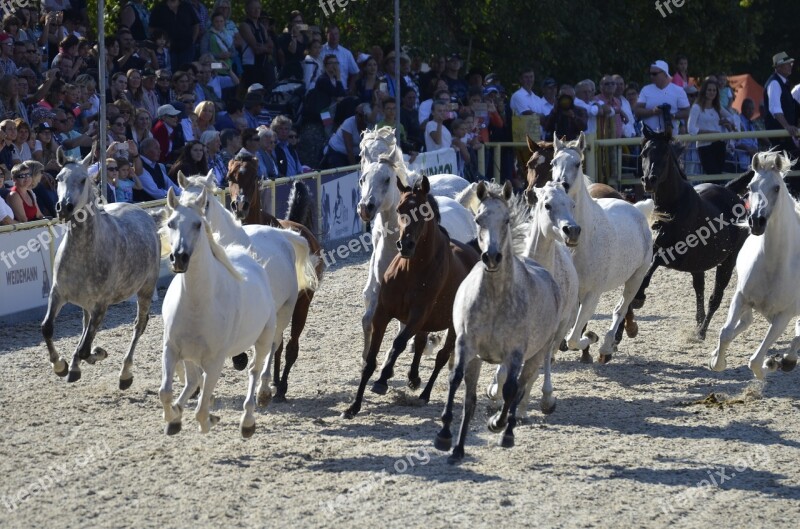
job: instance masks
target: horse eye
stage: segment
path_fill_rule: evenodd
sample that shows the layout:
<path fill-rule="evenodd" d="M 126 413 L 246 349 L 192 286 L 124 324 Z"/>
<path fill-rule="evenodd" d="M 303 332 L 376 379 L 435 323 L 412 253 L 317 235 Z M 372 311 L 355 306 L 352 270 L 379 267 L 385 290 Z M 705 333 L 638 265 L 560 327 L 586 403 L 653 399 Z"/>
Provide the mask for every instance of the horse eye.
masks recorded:
<path fill-rule="evenodd" d="M 545 209 L 549 211 L 550 210 L 552 209 L 550 204 L 545 204 Z"/>
<path fill-rule="evenodd" d="M 384 183 L 388 185 L 390 182 L 391 178 L 389 177 L 387 177 L 384 182 Z"/>
<path fill-rule="evenodd" d="M 167 225 L 169 229 L 175 229 L 175 224 L 172 220 L 168 222 Z"/>
<path fill-rule="evenodd" d="M 777 184 L 774 188 L 774 192 L 777 193 L 780 191 L 780 186 L 778 185 Z"/>
<path fill-rule="evenodd" d="M 194 229 L 199 230 L 201 227 L 201 222 L 198 221 L 193 224 Z"/>

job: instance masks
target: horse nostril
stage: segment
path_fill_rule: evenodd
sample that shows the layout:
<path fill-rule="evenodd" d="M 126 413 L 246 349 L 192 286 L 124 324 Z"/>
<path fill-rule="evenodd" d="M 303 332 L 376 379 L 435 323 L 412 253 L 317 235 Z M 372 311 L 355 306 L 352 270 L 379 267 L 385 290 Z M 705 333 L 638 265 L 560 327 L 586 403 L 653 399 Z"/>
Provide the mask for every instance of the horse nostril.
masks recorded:
<path fill-rule="evenodd" d="M 396 243 L 396 246 L 398 250 L 402 250 L 402 248 L 403 246 L 401 241 L 399 239 Z"/>
<path fill-rule="evenodd" d="M 488 254 L 485 252 L 484 251 L 481 255 L 481 259 L 483 263 L 488 265 L 490 260 Z"/>
<path fill-rule="evenodd" d="M 371 203 L 368 203 L 366 206 L 367 211 L 370 212 L 374 211 L 375 209 L 375 205 Z"/>

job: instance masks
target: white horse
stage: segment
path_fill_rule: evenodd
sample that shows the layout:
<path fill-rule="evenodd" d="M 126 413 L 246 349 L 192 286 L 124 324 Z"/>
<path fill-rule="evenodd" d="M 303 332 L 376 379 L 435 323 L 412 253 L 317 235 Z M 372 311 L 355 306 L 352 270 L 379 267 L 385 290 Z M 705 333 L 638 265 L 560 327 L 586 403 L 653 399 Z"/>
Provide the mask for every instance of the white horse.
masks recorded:
<path fill-rule="evenodd" d="M 104 319 L 108 306 L 128 299 L 135 294 L 137 298 L 137 314 L 134 333 L 119 378 L 119 389 L 128 389 L 133 381 L 132 365 L 135 347 L 148 322 L 150 307 L 158 279 L 160 264 L 160 244 L 154 220 L 142 209 L 130 204 L 119 203 L 104 206 L 100 205 L 86 167 L 77 162 L 65 159 L 63 151 L 58 148 L 57 159 L 62 168 L 58 175 L 58 201 L 56 207 L 59 218 L 69 223 L 70 228 L 58 248 L 55 260 L 53 282 L 49 297 L 47 313 L 41 327 L 49 353 L 49 358 L 56 374 L 63 377 L 68 374 L 68 383 L 81 378 L 80 359 L 92 364 L 107 357 L 106 351 L 99 347 L 92 348 L 92 342 Z M 83 309 L 83 333 L 68 370 L 67 361 L 60 356 L 53 342 L 55 318 L 65 303 L 74 303 Z"/>
<path fill-rule="evenodd" d="M 400 224 L 396 209 L 400 201 L 400 194 L 395 179 L 405 182 L 409 181 L 404 162 L 397 162 L 393 153 L 379 155 L 381 161 L 364 163 L 359 182 L 361 194 L 361 199 L 358 205 L 361 218 L 366 222 L 373 222 L 372 233 L 373 250 L 370 258 L 369 273 L 363 293 L 365 300 L 366 310 L 362 320 L 364 335 L 364 359 L 369 349 L 369 342 L 371 334 L 371 323 L 377 303 L 381 281 L 386 270 L 397 253 L 397 246 L 400 234 Z M 442 224 L 452 239 L 464 243 L 468 243 L 476 238 L 477 230 L 473 215 L 454 200 L 443 197 L 437 197 Z"/>
<path fill-rule="evenodd" d="M 242 226 L 235 218 L 213 195 L 216 191 L 215 177 L 212 170 L 207 175 L 186 177 L 181 171 L 178 175 L 178 183 L 183 190 L 179 202 L 185 206 L 192 207 L 208 221 L 211 227 L 218 235 L 218 242 L 224 247 L 236 245 L 250 248 L 264 267 L 268 275 L 277 317 L 275 338 L 262 375 L 261 389 L 258 396 L 258 404 L 265 407 L 271 399 L 270 374 L 273 353 L 281 343 L 283 334 L 291 319 L 299 292 L 305 289 L 315 290 L 317 285 L 315 269 L 316 257 L 310 251 L 306 239 L 294 231 L 259 225 Z M 199 377 L 187 369 L 187 384 L 200 385 Z M 204 203 L 199 200 L 199 195 L 206 189 L 208 198 Z"/>
<path fill-rule="evenodd" d="M 203 384 L 195 416 L 203 433 L 207 433 L 220 418 L 209 414 L 210 401 L 226 358 L 255 346 L 255 356 L 249 367 L 248 388 L 240 427 L 243 438 L 251 437 L 255 430 L 255 388 L 276 334 L 276 312 L 267 274 L 263 266 L 254 259 L 246 248 L 234 245 L 224 248 L 215 241 L 209 223 L 195 210 L 207 203 L 207 192 L 204 188 L 192 206 L 181 205 L 170 188 L 167 197 L 167 212 L 169 216 L 164 226 L 171 245 L 170 264 L 177 275 L 170 284 L 162 308 L 164 325 L 162 382 L 159 394 L 167 424 L 165 431 L 169 436 L 181 430 L 182 406 L 172 403 L 172 384 L 177 362 L 191 362 L 204 371 Z M 182 392 L 189 393 L 194 389 L 187 383 Z M 178 402 L 185 402 L 186 396 L 182 394 Z"/>
<path fill-rule="evenodd" d="M 593 315 L 602 293 L 624 285 L 623 295 L 613 312 L 612 323 L 599 350 L 599 362 L 604 363 L 609 362 L 616 347 L 615 332 L 623 320 L 629 305 L 639 288 L 652 260 L 652 236 L 646 216 L 633 205 L 623 200 L 615 199 L 591 199 L 587 189 L 588 179 L 581 170 L 582 154 L 585 147 L 585 138 L 582 133 L 574 146 L 568 146 L 554 136 L 555 155 L 552 162 L 554 182 L 560 183 L 576 205 L 576 221 L 582 227 L 581 243 L 573 251 L 573 259 L 579 278 L 579 309 L 576 321 L 567 338 L 567 344 L 570 349 L 584 350 L 582 361 L 592 362 L 587 348 L 598 339 L 592 332 L 581 336 L 584 327 Z"/>
<path fill-rule="evenodd" d="M 504 431 L 501 441 L 503 447 L 513 447 L 517 408 L 544 363 L 544 380 L 541 408 L 544 413 L 551 413 L 555 407 L 550 366 L 551 353 L 561 339 L 558 331 L 570 323 L 562 324 L 564 300 L 551 274 L 532 260 L 515 255 L 512 242 L 508 202 L 512 195 L 511 185 L 507 181 L 500 196 L 489 191 L 483 183 L 478 185 L 477 192 L 481 205 L 476 219 L 480 228 L 479 244 L 482 251 L 482 262 L 475 266 L 458 289 L 453 308 L 453 321 L 456 332 L 455 366 L 450 374 L 448 400 L 442 417 L 443 427 L 435 441 L 436 449 L 449 450 L 453 439 L 450 430 L 455 393 L 466 376 L 465 406 L 458 441 L 449 462 L 457 462 L 463 458 L 465 440 L 476 405 L 476 389 L 482 361 L 502 365 L 507 374 L 502 390 L 504 401 L 502 409 L 489 420 L 488 428 L 495 432 Z"/>
<path fill-rule="evenodd" d="M 754 309 L 766 317 L 770 324 L 766 335 L 749 361 L 749 367 L 757 379 L 764 380 L 764 369 L 774 371 L 779 367 L 785 371 L 793 370 L 797 363 L 797 353 L 800 348 L 800 319 L 795 324 L 795 336 L 786 355 L 764 359 L 769 348 L 783 332 L 791 319 L 800 314 L 800 292 L 797 287 L 797 266 L 800 261 L 800 205 L 790 196 L 782 176 L 791 169 L 792 163 L 784 153 L 765 152 L 754 155 L 751 165 L 755 175 L 748 186 L 750 212 L 748 218 L 750 233 L 739 253 L 736 261 L 737 283 L 731 302 L 727 319 L 720 332 L 717 348 L 712 354 L 709 364 L 711 369 L 720 371 L 726 368 L 725 354 L 732 340 L 752 323 Z"/>

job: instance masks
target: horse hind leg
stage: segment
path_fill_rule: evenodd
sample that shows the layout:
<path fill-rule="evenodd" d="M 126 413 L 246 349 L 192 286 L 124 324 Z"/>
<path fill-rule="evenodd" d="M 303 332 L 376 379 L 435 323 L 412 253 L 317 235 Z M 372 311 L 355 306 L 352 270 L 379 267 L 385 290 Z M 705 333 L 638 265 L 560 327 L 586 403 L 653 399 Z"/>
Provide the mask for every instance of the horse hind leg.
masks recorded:
<path fill-rule="evenodd" d="M 696 322 L 697 328 L 696 333 L 698 338 L 702 340 L 705 336 L 704 322 L 706 318 L 704 293 L 705 281 L 705 273 L 701 271 L 692 273 L 692 285 L 695 292 L 696 300 Z"/>
<path fill-rule="evenodd" d="M 53 288 L 49 296 L 47 313 L 41 325 L 41 330 L 47 346 L 49 356 L 49 360 L 57 376 L 62 377 L 66 376 L 68 372 L 68 365 L 65 359 L 60 356 L 53 342 L 54 330 L 54 322 L 61 309 L 66 302 L 60 295 L 56 288 Z"/>
<path fill-rule="evenodd" d="M 715 282 L 714 289 L 710 298 L 708 311 L 698 330 L 698 338 L 705 339 L 708 328 L 713 317 L 720 305 L 726 288 L 730 281 L 735 267 L 736 260 L 735 255 L 729 257 L 717 267 L 715 274 Z"/>
<path fill-rule="evenodd" d="M 286 343 L 285 354 L 285 364 L 282 375 L 276 387 L 275 401 L 282 402 L 286 400 L 285 396 L 288 390 L 288 380 L 289 374 L 299 355 L 299 340 L 306 323 L 313 295 L 313 291 L 306 291 L 299 296 L 292 315 L 291 324 L 291 333 L 289 341 Z M 278 373 L 278 365 L 276 360 L 276 377 Z"/>
<path fill-rule="evenodd" d="M 139 339 L 145 330 L 149 320 L 149 312 L 152 301 L 153 290 L 148 289 L 139 293 L 137 305 L 137 317 L 135 321 L 134 332 L 128 351 L 123 360 L 123 364 L 119 379 L 119 389 L 124 390 L 129 388 L 133 381 L 133 375 L 132 371 L 134 351 Z"/>
<path fill-rule="evenodd" d="M 199 392 L 202 375 L 199 367 L 192 362 L 185 361 L 178 365 L 183 365 L 184 369 L 185 382 L 184 387 L 179 396 L 176 405 L 182 408 L 185 407 L 188 400 L 194 396 L 196 392 Z"/>
<path fill-rule="evenodd" d="M 508 376 L 503 387 L 503 408 L 488 420 L 487 426 L 490 431 L 497 433 L 505 429 L 508 423 L 509 415 L 512 405 L 516 403 L 518 396 L 520 370 L 522 369 L 522 353 L 519 351 L 514 351 L 511 355 L 508 371 Z M 505 448 L 514 447 L 513 428 L 508 435 L 504 434 L 501 438 L 500 445 Z"/>
<path fill-rule="evenodd" d="M 424 402 L 429 402 L 431 393 L 436 380 L 441 370 L 451 357 L 452 354 L 455 348 L 455 329 L 449 328 L 444 345 L 437 354 L 433 371 L 426 386 L 421 394 L 420 393 L 419 399 Z"/>
<path fill-rule="evenodd" d="M 774 371 L 780 368 L 782 371 L 787 372 L 791 371 L 797 366 L 797 353 L 800 348 L 800 319 L 798 319 L 795 326 L 795 336 L 792 341 L 787 352 L 783 355 L 777 354 L 765 361 L 764 366 L 771 371 Z"/>
<path fill-rule="evenodd" d="M 641 309 L 644 305 L 646 298 L 645 292 L 650 283 L 652 276 L 655 271 L 661 264 L 656 256 L 656 252 L 654 252 L 654 258 L 641 283 L 631 303 L 631 307 L 634 309 Z"/>
<path fill-rule="evenodd" d="M 641 269 L 635 273 L 626 282 L 623 291 L 623 295 L 614 310 L 612 317 L 612 324 L 604 339 L 602 346 L 600 347 L 598 360 L 602 365 L 610 362 L 616 349 L 616 333 L 623 323 L 625 313 L 640 286 L 645 270 Z"/>
<path fill-rule="evenodd" d="M 261 378 L 260 390 L 264 390 L 264 372 L 268 371 L 270 359 L 268 357 L 270 352 L 276 348 L 277 331 L 274 318 L 268 322 L 254 346 L 255 352 L 253 364 L 250 368 L 248 374 L 248 387 L 246 397 L 243 406 L 244 412 L 240 424 L 241 436 L 246 439 L 252 437 L 255 431 L 255 417 L 254 413 L 256 402 L 256 386 Z"/>
<path fill-rule="evenodd" d="M 82 358 L 91 364 L 106 357 L 105 351 L 99 348 L 95 355 L 91 355 L 91 349 L 92 343 L 97 331 L 102 323 L 106 313 L 107 307 L 97 307 L 93 310 L 88 312 L 88 318 L 84 317 L 84 327 L 81 339 L 74 353 L 67 378 L 67 382 L 76 382 L 81 378 L 80 361 Z"/>
<path fill-rule="evenodd" d="M 629 338 L 635 338 L 638 334 L 638 324 L 635 320 L 634 310 L 632 306 L 629 306 L 626 314 L 624 324 L 624 328 L 626 333 Z"/>

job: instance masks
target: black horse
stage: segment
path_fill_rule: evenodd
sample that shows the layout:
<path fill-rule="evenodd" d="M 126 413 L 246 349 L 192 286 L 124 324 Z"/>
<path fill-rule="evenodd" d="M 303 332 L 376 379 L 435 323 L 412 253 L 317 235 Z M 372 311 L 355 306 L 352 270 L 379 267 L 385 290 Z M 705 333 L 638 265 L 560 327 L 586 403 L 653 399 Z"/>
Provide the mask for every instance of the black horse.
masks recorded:
<path fill-rule="evenodd" d="M 646 126 L 641 157 L 643 172 L 642 180 L 645 190 L 651 193 L 654 200 L 657 220 L 653 226 L 655 232 L 653 261 L 632 304 L 633 308 L 640 308 L 646 299 L 645 291 L 656 268 L 661 266 L 692 274 L 697 306 L 696 315 L 698 338 L 704 339 L 710 322 L 721 302 L 724 291 L 730 280 L 738 253 L 748 235 L 748 230 L 734 223 L 744 219 L 746 209 L 742 200 L 733 190 L 717 184 L 701 184 L 695 187 L 688 181 L 678 162 L 679 147 L 672 142 L 671 130 L 657 134 Z M 705 271 L 717 267 L 714 290 L 709 301 L 708 314 L 704 309 Z"/>

